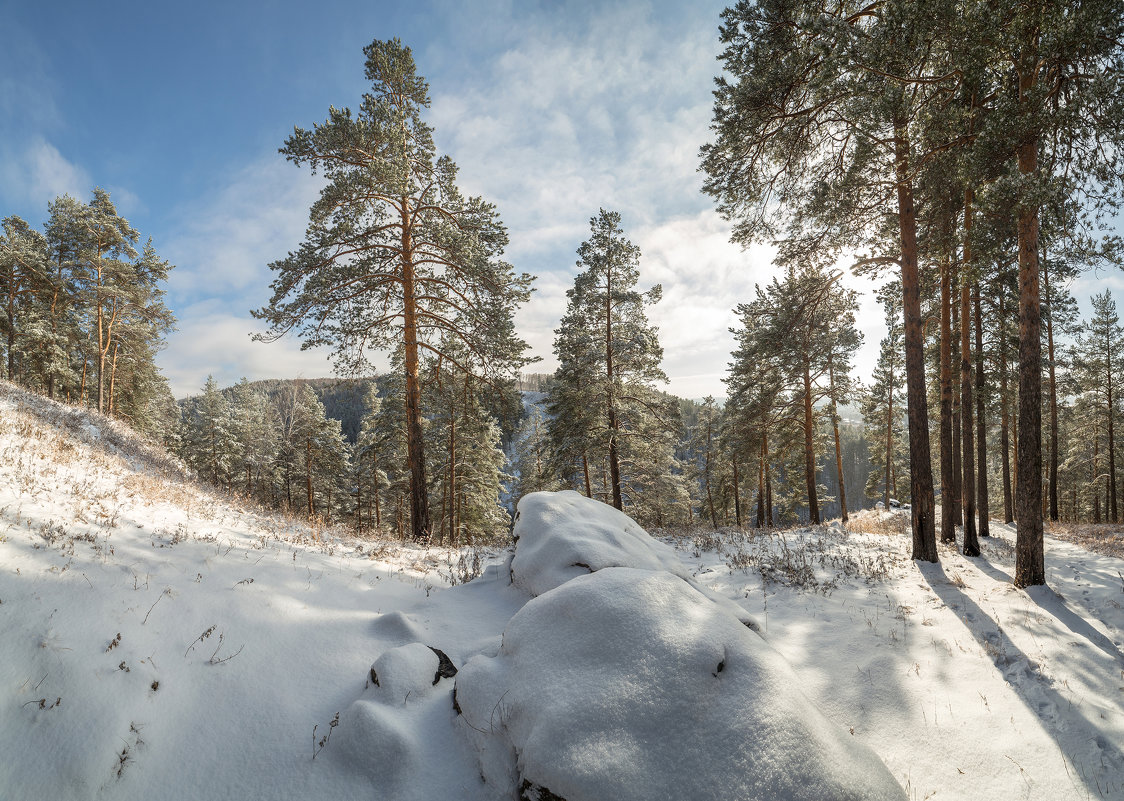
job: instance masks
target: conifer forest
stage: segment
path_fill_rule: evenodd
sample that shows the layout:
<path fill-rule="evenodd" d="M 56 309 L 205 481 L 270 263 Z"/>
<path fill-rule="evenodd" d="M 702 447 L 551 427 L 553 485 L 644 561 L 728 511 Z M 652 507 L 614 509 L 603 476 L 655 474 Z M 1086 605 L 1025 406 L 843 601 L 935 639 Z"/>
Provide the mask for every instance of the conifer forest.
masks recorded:
<path fill-rule="evenodd" d="M 0 90 L 0 801 L 279 801 L 931 801 L 1124 799 L 1124 309 L 1124 0 L 549 0 L 259 2 L 180 5 L 6 4 Z"/>
<path fill-rule="evenodd" d="M 461 191 L 456 163 L 438 150 L 427 116 L 430 90 L 410 48 L 397 39 L 373 41 L 364 51 L 367 90 L 353 109 L 331 107 L 322 122 L 300 121 L 279 151 L 293 166 L 324 178 L 300 246 L 272 263 L 272 299 L 253 314 L 265 324 L 265 342 L 287 337 L 332 349 L 337 379 L 256 381 L 221 387 L 210 377 L 195 396 L 175 401 L 153 359 L 176 320 L 162 299 L 171 265 L 117 212 L 108 192 L 97 187 L 87 202 L 65 195 L 51 201 L 42 222 L 6 216 L 0 246 L 0 354 L 6 379 L 38 393 L 120 418 L 178 454 L 200 479 L 256 502 L 370 534 L 454 544 L 506 540 L 516 499 L 529 492 L 571 488 L 655 527 L 772 527 L 824 521 L 877 505 L 910 508 L 915 559 L 934 561 L 938 537 L 973 555 L 991 520 L 1018 521 L 1018 585 L 1043 582 L 1043 521 L 1118 523 L 1123 478 L 1117 469 L 1124 331 L 1111 291 L 1080 299 L 1070 289 L 1077 275 L 1123 267 L 1118 227 L 1124 106 L 1121 66 L 1124 17 L 1119 2 L 1013 5 L 913 2 L 826 5 L 793 0 L 736 3 L 722 14 L 710 141 L 697 143 L 704 186 L 741 244 L 775 244 L 780 275 L 732 304 L 738 320 L 722 398 L 685 399 L 666 394 L 659 329 L 648 320 L 662 287 L 644 281 L 644 254 L 629 240 L 628 219 L 612 209 L 592 209 L 553 341 L 557 370 L 540 373 L 514 319 L 535 279 L 504 260 L 509 235 L 494 204 Z M 886 327 L 872 375 L 856 373 L 858 293 L 876 291 Z M 377 354 L 389 357 L 389 369 L 372 367 Z"/>

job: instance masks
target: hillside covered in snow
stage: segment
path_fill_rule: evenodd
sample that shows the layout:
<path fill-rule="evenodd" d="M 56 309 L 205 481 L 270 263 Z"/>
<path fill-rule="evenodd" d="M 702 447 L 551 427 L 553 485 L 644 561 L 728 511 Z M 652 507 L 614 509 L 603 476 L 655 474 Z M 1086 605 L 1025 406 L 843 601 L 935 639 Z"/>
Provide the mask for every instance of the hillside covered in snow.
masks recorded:
<path fill-rule="evenodd" d="M 0 799 L 585 799 L 1118 798 L 1124 791 L 1124 560 L 1048 538 L 1049 589 L 1012 587 L 1013 531 L 998 524 L 978 560 L 944 549 L 940 566 L 913 563 L 902 517 L 866 513 L 850 523 L 786 531 L 702 531 L 655 539 L 621 513 L 572 492 L 531 494 L 520 501 L 514 546 L 492 552 L 447 550 L 354 538 L 246 507 L 198 486 L 181 466 L 116 423 L 0 386 Z"/>

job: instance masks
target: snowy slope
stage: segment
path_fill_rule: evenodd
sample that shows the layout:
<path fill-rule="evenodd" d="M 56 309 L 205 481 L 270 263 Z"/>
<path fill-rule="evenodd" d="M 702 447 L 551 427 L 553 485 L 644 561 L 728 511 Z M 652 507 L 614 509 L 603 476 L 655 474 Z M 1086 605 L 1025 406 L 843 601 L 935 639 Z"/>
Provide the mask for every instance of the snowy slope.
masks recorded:
<path fill-rule="evenodd" d="M 945 549 L 941 568 L 913 564 L 899 517 L 868 514 L 846 530 L 838 525 L 778 533 L 703 532 L 655 543 L 611 515 L 574 526 L 580 506 L 564 495 L 542 497 L 540 512 L 520 520 L 522 555 L 491 554 L 483 577 L 452 588 L 459 553 L 361 541 L 247 510 L 185 482 L 182 468 L 108 421 L 59 407 L 0 385 L 0 799 L 512 799 L 522 775 L 529 794 L 553 781 L 580 798 L 598 783 L 596 769 L 647 780 L 666 770 L 663 797 L 685 797 L 675 780 L 718 777 L 729 798 L 751 797 L 769 756 L 791 786 L 772 795 L 792 799 L 801 776 L 841 776 L 829 753 L 838 753 L 878 785 L 882 762 L 910 799 L 1124 798 L 1124 586 L 1122 560 L 1047 538 L 1048 591 L 1011 588 L 1013 531 L 995 524 L 983 559 L 969 560 Z M 736 733 L 719 755 L 760 753 L 723 779 L 721 760 L 675 750 L 667 729 L 683 730 L 701 742 L 723 730 Z M 824 740 L 773 751 L 753 722 L 788 709 L 792 726 Z M 602 738 L 562 775 L 551 773 L 557 752 L 587 729 Z M 753 653 L 767 653 L 772 678 L 745 680 L 761 661 Z M 660 724 L 611 731 L 612 715 Z M 450 678 L 432 645 L 461 670 Z M 682 666 L 661 677 L 658 664 Z"/>
<path fill-rule="evenodd" d="M 297 523 L 248 512 L 179 480 L 183 471 L 106 420 L 69 411 L 0 383 L 0 643 L 0 799 L 207 799 L 360 798 L 369 795 L 368 778 L 312 761 L 314 725 L 323 736 L 333 718 L 363 687 L 370 664 L 382 646 L 372 627 L 381 614 L 421 601 L 455 571 L 457 553 L 338 540 Z"/>

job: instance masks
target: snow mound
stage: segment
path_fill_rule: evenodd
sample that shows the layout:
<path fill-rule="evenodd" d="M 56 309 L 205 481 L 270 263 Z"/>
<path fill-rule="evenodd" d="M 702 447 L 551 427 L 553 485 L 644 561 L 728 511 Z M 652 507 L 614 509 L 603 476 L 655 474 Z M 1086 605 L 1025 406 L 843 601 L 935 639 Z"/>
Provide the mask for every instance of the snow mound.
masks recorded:
<path fill-rule="evenodd" d="M 556 588 L 576 577 L 611 567 L 623 567 L 665 571 L 685 579 L 690 578 L 674 549 L 653 539 L 636 522 L 619 510 L 570 490 L 559 492 L 537 492 L 526 495 L 519 501 L 514 530 L 516 550 L 511 566 L 513 584 L 535 597 Z"/>
<path fill-rule="evenodd" d="M 900 786 L 875 754 L 828 720 L 796 689 L 800 681 L 780 655 L 734 617 L 677 576 L 662 572 L 610 567 L 573 579 L 529 602 L 508 623 L 499 655 L 474 657 L 456 677 L 456 694 L 466 734 L 474 743 L 486 782 L 497 787 L 519 787 L 524 797 L 559 797 L 568 801 L 669 798 L 776 799 L 904 799 Z M 559 509 L 578 507 L 572 499 L 531 498 L 523 518 L 558 513 L 554 526 L 577 525 L 561 517 Z"/>

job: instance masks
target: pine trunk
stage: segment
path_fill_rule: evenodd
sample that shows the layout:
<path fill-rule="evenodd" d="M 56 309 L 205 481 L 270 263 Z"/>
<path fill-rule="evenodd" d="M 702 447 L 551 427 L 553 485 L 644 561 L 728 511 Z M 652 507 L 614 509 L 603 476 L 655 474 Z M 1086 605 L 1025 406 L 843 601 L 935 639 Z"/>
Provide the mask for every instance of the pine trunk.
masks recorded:
<path fill-rule="evenodd" d="M 306 478 L 307 500 L 308 516 L 311 520 L 315 512 L 312 476 L 312 463 L 313 463 L 311 438 L 306 438 Z"/>
<path fill-rule="evenodd" d="M 1043 281 L 1045 297 L 1048 356 L 1048 381 L 1050 421 L 1049 460 L 1048 474 L 1049 478 L 1049 508 L 1048 512 L 1050 520 L 1055 521 L 1059 520 L 1058 500 L 1058 418 L 1057 389 L 1053 324 L 1054 309 L 1052 305 L 1051 282 L 1048 267 L 1049 262 L 1043 249 L 1042 259 Z"/>
<path fill-rule="evenodd" d="M 401 247 L 402 251 L 403 331 L 404 342 L 407 460 L 410 471 L 410 495 L 411 533 L 414 540 L 424 542 L 430 540 L 431 528 L 425 470 L 424 447 L 422 427 L 418 321 L 415 293 L 415 276 L 413 260 L 413 245 L 410 230 L 411 213 L 407 199 L 402 198 L 402 226 Z"/>
<path fill-rule="evenodd" d="M 946 543 L 955 543 L 955 530 L 956 518 L 954 481 L 952 398 L 951 373 L 951 290 L 950 263 L 947 257 L 940 271 L 940 339 L 939 348 L 940 370 L 940 413 L 939 426 L 940 436 L 941 530 L 940 541 Z"/>
<path fill-rule="evenodd" d="M 829 373 L 829 387 L 831 403 L 831 408 L 836 460 L 839 488 L 839 498 L 841 513 L 841 521 L 846 524 L 849 518 L 847 509 L 844 476 L 842 460 L 837 408 L 836 395 L 832 357 L 829 355 L 828 365 Z"/>
<path fill-rule="evenodd" d="M 979 537 L 990 537 L 989 524 L 989 508 L 987 474 L 987 453 L 985 399 L 985 376 L 983 366 L 983 336 L 982 307 L 979 282 L 975 281 L 973 288 L 973 298 L 975 314 L 976 380 L 977 468 L 978 472 L 977 489 L 979 524 L 978 533 Z"/>
<path fill-rule="evenodd" d="M 1001 446 L 1004 514 L 1004 522 L 1008 524 L 1014 521 L 1010 454 L 1011 444 L 1010 427 L 1007 349 L 1007 339 L 1003 328 L 1006 318 L 1004 286 L 999 287 L 999 314 L 1000 396 L 1001 418 Z"/>
<path fill-rule="evenodd" d="M 1107 401 L 1107 435 L 1109 470 L 1107 479 L 1108 501 L 1106 505 L 1106 512 L 1111 523 L 1115 524 L 1119 522 L 1117 504 L 1115 455 L 1114 436 L 1114 407 L 1112 361 L 1111 356 L 1112 350 L 1110 346 L 1106 351 L 1107 361 L 1106 377 Z"/>
<path fill-rule="evenodd" d="M 888 394 L 886 429 L 885 482 L 883 501 L 884 510 L 888 510 L 892 481 L 893 437 L 893 417 L 894 373 L 891 365 Z"/>
<path fill-rule="evenodd" d="M 108 413 L 111 417 L 115 412 L 115 382 L 117 359 L 119 351 L 119 346 L 115 345 L 113 351 L 113 356 L 111 362 L 109 388 L 108 409 Z"/>
<path fill-rule="evenodd" d="M 1019 311 L 1019 405 L 1015 513 L 1017 525 L 1015 586 L 1022 587 L 1045 584 L 1042 508 L 1041 409 L 1041 341 L 1038 246 L 1039 222 L 1036 202 L 1025 198 L 1018 211 Z M 1037 176 L 1037 136 L 1030 136 L 1018 148 L 1018 170 L 1026 180 Z M 1020 75 L 1020 95 L 1033 87 L 1037 65 Z"/>
<path fill-rule="evenodd" d="M 895 172 L 897 192 L 899 231 L 901 242 L 901 259 L 910 453 L 911 483 L 911 509 L 913 544 L 912 558 L 932 562 L 938 561 L 934 523 L 934 508 L 924 370 L 923 326 L 920 305 L 920 283 L 916 225 L 908 137 L 904 114 L 899 113 L 894 121 Z"/>
<path fill-rule="evenodd" d="M 1101 523 L 1100 500 L 1096 485 L 1096 480 L 1099 473 L 1099 431 L 1094 431 L 1094 446 L 1092 466 L 1093 468 L 1092 472 L 1093 478 L 1091 484 L 1093 488 L 1092 494 L 1093 500 L 1093 523 L 1097 524 Z"/>
<path fill-rule="evenodd" d="M 756 527 L 759 528 L 763 527 L 765 523 L 765 462 L 766 458 L 765 439 L 763 435 L 761 453 L 759 461 L 758 480 L 758 493 L 757 508 Z"/>
<path fill-rule="evenodd" d="M 962 490 L 964 521 L 963 552 L 966 557 L 980 556 L 976 525 L 975 454 L 972 394 L 971 349 L 970 345 L 971 311 L 969 281 L 972 271 L 971 229 L 972 225 L 972 192 L 968 189 L 965 193 L 963 264 L 960 289 L 960 378 L 961 400 L 960 404 L 962 429 L 961 434 L 962 454 Z"/>
<path fill-rule="evenodd" d="M 963 503 L 962 458 L 960 395 L 960 375 L 958 353 L 959 349 L 958 340 L 960 329 L 958 297 L 956 291 L 959 282 L 957 266 L 954 262 L 950 273 L 951 331 L 952 337 L 950 341 L 950 373 L 952 408 L 952 475 L 951 480 L 953 492 L 953 514 L 955 527 L 963 526 Z"/>
<path fill-rule="evenodd" d="M 732 462 L 734 493 L 735 521 L 738 528 L 742 527 L 742 516 L 740 500 L 740 484 L 738 467 L 736 457 Z M 728 520 L 728 511 L 725 514 Z"/>

